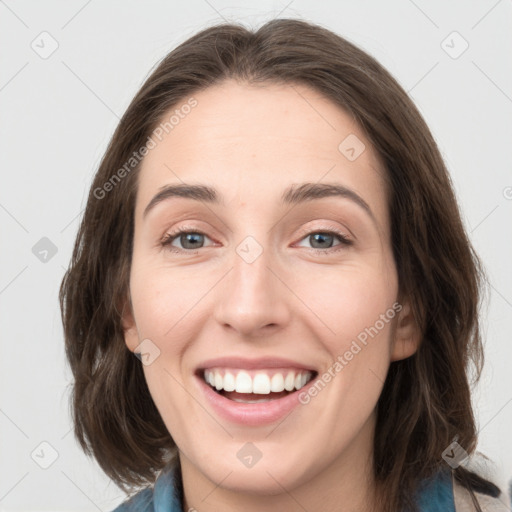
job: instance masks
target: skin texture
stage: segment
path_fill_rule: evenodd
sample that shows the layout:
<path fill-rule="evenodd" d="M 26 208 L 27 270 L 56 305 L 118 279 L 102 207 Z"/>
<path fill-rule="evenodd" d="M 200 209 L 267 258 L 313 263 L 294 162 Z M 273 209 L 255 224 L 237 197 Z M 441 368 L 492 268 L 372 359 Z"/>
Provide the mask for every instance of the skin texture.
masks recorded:
<path fill-rule="evenodd" d="M 371 474 L 375 409 L 390 362 L 413 355 L 420 340 L 406 299 L 398 297 L 398 279 L 390 243 L 390 223 L 382 165 L 363 132 L 349 115 L 314 90 L 298 85 L 251 86 L 228 81 L 195 94 L 198 105 L 143 159 L 136 203 L 134 245 L 130 282 L 131 308 L 124 320 L 126 345 L 133 352 L 143 339 L 149 339 L 160 349 L 160 356 L 144 370 L 150 393 L 180 451 L 186 506 L 200 511 L 321 510 L 369 510 L 375 486 Z M 332 367 L 335 358 L 344 354 L 362 331 L 374 324 L 396 301 L 403 307 L 307 405 L 300 405 L 280 423 L 255 427 L 236 425 L 217 416 L 204 398 L 193 374 L 201 361 L 226 355 L 253 358 L 268 356 L 286 357 L 317 368 L 320 374 Z M 327 197 L 291 206 L 279 202 L 284 188 L 305 182 L 337 183 L 352 189 L 369 204 L 375 220 L 349 198 Z M 219 206 L 186 198 L 173 198 L 156 205 L 143 219 L 143 211 L 161 186 L 180 183 L 212 185 L 225 198 Z M 185 249 L 178 236 L 169 247 L 161 247 L 162 238 L 176 228 L 205 233 L 197 249 Z M 367 147 L 357 159 L 351 162 L 337 147 L 349 134 L 355 134 Z M 252 236 L 264 251 L 253 263 L 247 263 L 235 250 L 247 236 Z M 250 440 L 263 455 L 252 468 L 245 467 L 237 457 L 238 450 Z M 318 246 L 311 234 L 338 229 L 354 243 L 345 247 L 337 237 Z"/>

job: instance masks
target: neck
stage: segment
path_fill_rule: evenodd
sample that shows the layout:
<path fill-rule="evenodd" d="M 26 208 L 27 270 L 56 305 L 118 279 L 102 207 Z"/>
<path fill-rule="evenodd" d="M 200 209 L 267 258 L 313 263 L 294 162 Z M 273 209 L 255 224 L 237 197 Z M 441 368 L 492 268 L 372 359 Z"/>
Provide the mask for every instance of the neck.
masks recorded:
<path fill-rule="evenodd" d="M 184 497 L 184 510 L 216 512 L 259 512 L 263 509 L 267 512 L 300 512 L 318 510 L 325 512 L 370 512 L 375 509 L 376 489 L 373 474 L 373 452 L 374 416 L 372 415 L 358 434 L 332 463 L 311 476 L 305 483 L 285 488 L 268 472 L 273 485 L 278 489 L 276 493 L 268 494 L 258 494 L 237 489 L 229 489 L 229 474 L 224 480 L 212 481 L 194 464 L 180 453 L 180 462 L 182 470 Z"/>

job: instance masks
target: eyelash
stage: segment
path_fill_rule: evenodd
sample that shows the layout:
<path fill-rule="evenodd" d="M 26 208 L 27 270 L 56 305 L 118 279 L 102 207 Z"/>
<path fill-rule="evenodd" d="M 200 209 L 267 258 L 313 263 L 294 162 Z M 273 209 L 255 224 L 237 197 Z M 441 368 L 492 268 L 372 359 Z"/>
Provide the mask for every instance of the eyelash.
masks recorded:
<path fill-rule="evenodd" d="M 312 248 L 309 249 L 319 254 L 331 254 L 350 246 L 353 245 L 353 241 L 350 239 L 343 233 L 336 230 L 316 230 L 306 233 L 300 240 L 300 241 L 314 234 L 335 235 L 341 243 L 331 248 L 324 249 Z M 161 246 L 173 253 L 186 253 L 197 254 L 197 252 L 200 248 L 195 251 L 192 249 L 180 249 L 170 245 L 171 243 L 182 234 L 197 234 L 207 237 L 209 236 L 199 230 L 185 227 L 166 234 L 161 242 Z"/>

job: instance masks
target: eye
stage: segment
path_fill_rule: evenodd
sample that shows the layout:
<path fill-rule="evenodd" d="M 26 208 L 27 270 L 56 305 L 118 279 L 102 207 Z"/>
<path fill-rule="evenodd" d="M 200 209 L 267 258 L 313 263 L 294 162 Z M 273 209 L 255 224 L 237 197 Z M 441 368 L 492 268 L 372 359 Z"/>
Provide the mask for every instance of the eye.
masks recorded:
<path fill-rule="evenodd" d="M 190 252 L 204 247 L 204 240 L 207 235 L 199 231 L 185 228 L 180 229 L 166 234 L 161 243 L 161 247 L 166 247 L 172 252 L 178 253 L 183 252 Z M 353 241 L 348 238 L 345 234 L 332 230 L 328 231 L 314 231 L 309 233 L 300 240 L 310 239 L 313 246 L 311 249 L 320 253 L 328 253 L 337 251 L 353 244 Z M 339 241 L 338 245 L 331 246 L 336 237 Z M 181 248 L 174 245 L 175 240 L 181 244 Z"/>
<path fill-rule="evenodd" d="M 328 231 L 314 231 L 307 234 L 302 240 L 308 239 L 313 246 L 312 249 L 316 251 L 316 252 L 327 253 L 335 252 L 353 244 L 353 241 L 348 238 L 345 234 L 334 230 Z M 331 245 L 336 237 L 341 242 L 334 246 Z"/>
<path fill-rule="evenodd" d="M 201 248 L 205 237 L 208 238 L 205 234 L 199 231 L 195 230 L 192 231 L 187 228 L 183 228 L 166 234 L 161 243 L 161 247 L 168 247 L 171 252 L 189 252 L 196 249 Z M 175 240 L 182 244 L 182 248 L 172 245 Z"/>

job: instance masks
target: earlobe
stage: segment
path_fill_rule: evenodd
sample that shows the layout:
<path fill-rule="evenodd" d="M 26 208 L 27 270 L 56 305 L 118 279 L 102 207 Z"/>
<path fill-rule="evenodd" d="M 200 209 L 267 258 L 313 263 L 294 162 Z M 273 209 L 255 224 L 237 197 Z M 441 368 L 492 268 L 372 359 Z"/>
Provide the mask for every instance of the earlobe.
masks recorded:
<path fill-rule="evenodd" d="M 409 302 L 408 301 L 403 304 L 398 316 L 396 325 L 395 332 L 391 354 L 391 361 L 396 361 L 405 359 L 411 356 L 418 350 L 421 340 L 421 333 L 413 313 Z"/>
<path fill-rule="evenodd" d="M 133 310 L 130 299 L 126 300 L 122 309 L 121 322 L 122 328 L 124 333 L 124 337 L 125 343 L 130 351 L 134 352 L 135 348 L 139 345 L 139 340 L 138 331 L 134 317 Z"/>

